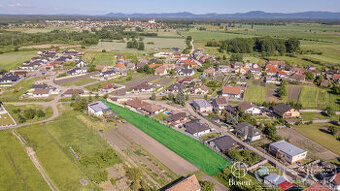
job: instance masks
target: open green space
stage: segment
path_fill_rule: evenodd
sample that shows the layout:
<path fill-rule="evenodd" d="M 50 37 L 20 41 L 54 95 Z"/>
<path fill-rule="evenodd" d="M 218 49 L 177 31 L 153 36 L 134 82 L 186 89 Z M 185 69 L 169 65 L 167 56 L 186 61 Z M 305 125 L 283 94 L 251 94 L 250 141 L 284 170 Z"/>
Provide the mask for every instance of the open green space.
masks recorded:
<path fill-rule="evenodd" d="M 23 147 L 19 143 L 15 137 L 10 131 L 1 131 L 0 134 L 0 181 L 0 190 L 6 190 L 10 191 L 17 190 L 49 190 L 48 186 L 36 168 L 27 155 Z"/>
<path fill-rule="evenodd" d="M 331 117 L 325 114 L 310 112 L 302 112 L 302 116 L 303 120 L 307 121 L 316 120 L 323 120 L 327 119 L 332 120 L 339 120 L 340 116 L 338 115 L 331 116 Z"/>
<path fill-rule="evenodd" d="M 241 38 L 254 37 L 251 35 L 247 35 L 230 33 L 226 32 L 212 31 L 188 31 L 190 32 L 182 33 L 186 36 L 192 36 L 192 39 L 193 37 L 195 43 L 198 42 L 205 42 L 211 40 L 226 40 L 236 38 Z"/>
<path fill-rule="evenodd" d="M 97 81 L 98 80 L 90 78 L 87 78 L 83 79 L 75 81 L 68 83 L 63 84 L 63 86 L 80 86 L 85 85 L 89 83 Z"/>
<path fill-rule="evenodd" d="M 120 162 L 120 157 L 113 151 L 109 153 L 110 158 L 105 158 L 108 150 L 110 150 L 110 146 L 105 142 L 93 128 L 85 124 L 83 120 L 79 120 L 78 116 L 88 117 L 87 116 L 79 112 L 72 111 L 69 105 L 61 108 L 62 115 L 55 120 L 44 124 L 45 125 L 34 125 L 20 129 L 19 132 L 29 144 L 33 146 L 40 161 L 52 179 L 57 185 L 60 190 L 90 190 L 98 187 L 89 180 L 97 181 L 98 173 L 103 171 L 108 167 Z M 85 186 L 80 185 L 79 180 L 82 179 L 86 179 L 89 183 L 89 185 Z M 75 152 L 80 158 L 79 160 L 73 155 L 69 147 L 72 147 Z M 103 162 L 99 157 L 103 157 L 107 160 Z"/>
<path fill-rule="evenodd" d="M 330 126 L 332 126 L 332 124 L 326 123 L 319 123 L 315 124 L 305 125 L 294 126 L 295 129 L 302 134 L 308 138 L 316 142 L 325 147 L 331 151 L 337 154 L 340 154 L 340 149 L 339 151 L 340 145 L 340 141 L 336 140 L 336 136 L 331 135 L 326 132 L 322 131 L 322 129 L 326 129 Z"/>
<path fill-rule="evenodd" d="M 253 85 L 248 85 L 246 91 L 245 99 L 247 102 L 258 103 L 262 103 L 266 101 L 266 87 Z"/>
<path fill-rule="evenodd" d="M 105 65 L 109 66 L 114 64 L 115 60 L 115 54 L 111 52 L 106 52 L 108 53 L 99 53 L 94 57 L 93 64 L 96 65 Z"/>
<path fill-rule="evenodd" d="M 28 79 L 27 78 L 20 80 L 15 86 L 6 88 L 3 89 L 4 92 L 2 93 L 0 97 L 3 102 L 15 102 L 19 101 L 19 97 L 29 89 L 34 83 L 37 79 L 38 78 L 32 78 Z"/>
<path fill-rule="evenodd" d="M 326 89 L 319 88 L 317 87 L 304 86 L 301 88 L 301 92 L 299 96 L 298 102 L 301 103 L 303 108 L 310 109 L 324 109 L 329 106 L 333 107 L 334 109 L 339 110 L 340 106 L 339 102 L 340 98 L 340 95 L 333 94 L 330 90 Z"/>
<path fill-rule="evenodd" d="M 31 122 L 35 122 L 47 119 L 51 117 L 53 113 L 53 111 L 51 107 L 48 107 L 44 108 L 43 106 L 39 105 L 32 104 L 17 106 L 9 104 L 6 104 L 5 106 L 7 110 L 12 116 L 18 124 L 22 123 L 24 123 L 20 121 L 20 115 L 25 118 L 25 111 L 29 109 L 32 109 L 36 111 L 38 110 L 42 110 L 43 111 L 45 115 L 40 117 L 39 118 L 37 114 L 36 113 L 33 119 L 26 119 L 25 123 Z"/>
<path fill-rule="evenodd" d="M 188 161 L 196 166 L 204 172 L 210 175 L 213 175 L 220 171 L 232 163 L 228 161 L 196 140 L 191 138 L 156 121 L 149 118 L 116 105 L 111 103 L 105 103 L 115 112 L 120 116 L 156 140 Z"/>
<path fill-rule="evenodd" d="M 33 57 L 37 56 L 37 51 L 18 51 L 16 52 L 12 52 L 0 54 L 0 70 L 4 70 L 3 69 L 8 71 L 11 69 L 13 69 L 20 65 L 24 62 L 29 60 Z"/>
<path fill-rule="evenodd" d="M 1 114 L 0 117 L 0 126 L 3 125 L 11 125 L 15 123 L 13 121 L 7 113 L 5 114 Z"/>

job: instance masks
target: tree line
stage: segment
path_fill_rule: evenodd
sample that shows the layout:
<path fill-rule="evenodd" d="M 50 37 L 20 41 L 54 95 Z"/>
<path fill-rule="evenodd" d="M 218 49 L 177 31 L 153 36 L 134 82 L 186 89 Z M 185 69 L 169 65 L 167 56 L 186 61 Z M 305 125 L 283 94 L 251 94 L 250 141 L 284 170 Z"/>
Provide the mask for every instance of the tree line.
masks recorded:
<path fill-rule="evenodd" d="M 269 56 L 277 54 L 284 55 L 287 53 L 294 53 L 300 50 L 300 41 L 296 38 L 290 38 L 286 40 L 284 39 L 269 37 L 256 37 L 252 38 L 237 38 L 228 40 L 220 41 L 208 41 L 205 46 L 212 47 L 219 47 L 219 52 L 225 52 L 223 51 L 234 53 L 248 53 L 257 52 L 264 53 L 264 55 Z"/>

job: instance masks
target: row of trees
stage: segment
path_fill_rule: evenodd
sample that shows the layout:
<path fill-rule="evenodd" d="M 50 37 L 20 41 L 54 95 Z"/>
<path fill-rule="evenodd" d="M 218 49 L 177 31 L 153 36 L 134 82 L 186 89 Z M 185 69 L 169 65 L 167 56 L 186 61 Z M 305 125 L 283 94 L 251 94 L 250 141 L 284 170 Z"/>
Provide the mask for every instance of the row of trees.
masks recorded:
<path fill-rule="evenodd" d="M 296 38 L 290 38 L 286 40 L 277 38 L 269 37 L 257 37 L 253 38 L 238 38 L 222 41 L 208 41 L 206 46 L 214 47 L 218 47 L 221 52 L 225 51 L 233 53 L 244 53 L 261 52 L 268 56 L 276 54 L 285 55 L 283 54 L 297 52 L 300 48 L 300 41 Z"/>
<path fill-rule="evenodd" d="M 46 116 L 45 112 L 41 109 L 36 109 L 30 108 L 22 110 L 19 108 L 12 111 L 16 114 L 17 114 L 19 121 L 19 123 L 24 123 L 28 120 L 31 120 L 35 118 L 41 118 Z"/>
<path fill-rule="evenodd" d="M 127 42 L 127 48 L 133 49 L 144 50 L 145 48 L 144 42 L 139 42 L 135 39 L 134 39 L 131 41 Z"/>

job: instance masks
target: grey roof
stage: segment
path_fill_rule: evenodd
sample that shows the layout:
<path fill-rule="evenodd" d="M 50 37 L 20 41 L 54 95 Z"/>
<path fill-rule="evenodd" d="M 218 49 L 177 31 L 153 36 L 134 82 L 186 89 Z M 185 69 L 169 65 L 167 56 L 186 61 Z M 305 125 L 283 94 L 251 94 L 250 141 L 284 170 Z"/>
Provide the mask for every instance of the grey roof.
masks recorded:
<path fill-rule="evenodd" d="M 249 137 L 253 137 L 261 134 L 261 131 L 252 125 L 246 122 L 241 122 L 234 126 L 236 131 L 237 132 L 245 136 L 246 134 Z"/>
<path fill-rule="evenodd" d="M 278 115 L 282 117 L 284 113 L 292 109 L 292 107 L 288 105 L 283 103 L 278 103 L 280 104 L 275 104 L 277 105 L 273 106 L 273 112 Z"/>
<path fill-rule="evenodd" d="M 110 108 L 103 103 L 104 102 L 98 101 L 93 103 L 92 103 L 88 105 L 88 106 L 94 110 L 95 112 L 99 112 L 100 111 L 105 112 L 110 111 Z"/>
<path fill-rule="evenodd" d="M 294 156 L 305 152 L 307 151 L 303 150 L 300 148 L 294 145 L 289 143 L 284 140 L 281 140 L 270 144 L 270 147 L 273 147 L 280 150 L 280 151 L 285 153 L 291 156 Z"/>
<path fill-rule="evenodd" d="M 217 138 L 211 141 L 215 143 L 216 147 L 222 151 L 223 152 L 225 152 L 232 148 L 236 146 L 237 142 L 229 136 L 225 135 L 226 136 L 222 136 Z"/>
<path fill-rule="evenodd" d="M 181 73 L 186 74 L 190 74 L 195 70 L 191 69 L 183 68 L 185 69 L 181 69 L 180 72 Z"/>
<path fill-rule="evenodd" d="M 192 101 L 195 102 L 193 103 L 199 106 L 200 108 L 213 107 L 211 105 L 207 100 L 203 99 L 199 99 Z"/>
<path fill-rule="evenodd" d="M 263 178 L 272 184 L 275 185 L 277 185 L 283 182 L 287 181 L 285 178 L 275 173 L 273 173 Z"/>
<path fill-rule="evenodd" d="M 187 132 L 191 134 L 194 134 L 200 132 L 205 131 L 210 129 L 209 126 L 206 125 L 199 122 L 199 120 L 193 120 L 191 121 L 190 121 L 184 124 L 184 128 L 185 127 Z"/>

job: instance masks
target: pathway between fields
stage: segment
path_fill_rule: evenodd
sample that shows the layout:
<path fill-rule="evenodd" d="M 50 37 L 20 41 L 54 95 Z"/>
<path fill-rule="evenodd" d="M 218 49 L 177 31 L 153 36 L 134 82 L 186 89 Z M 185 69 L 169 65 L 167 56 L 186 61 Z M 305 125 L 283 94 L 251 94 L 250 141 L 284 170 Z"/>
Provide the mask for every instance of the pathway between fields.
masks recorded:
<path fill-rule="evenodd" d="M 59 191 L 58 187 L 56 186 L 47 173 L 41 165 L 35 154 L 35 153 L 31 147 L 28 147 L 20 135 L 14 130 L 13 129 L 12 133 L 18 140 L 19 142 L 23 147 L 26 151 L 27 154 L 35 166 L 36 168 L 42 176 L 45 181 L 49 187 L 52 191 Z"/>

